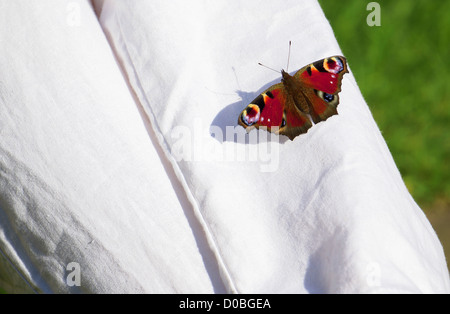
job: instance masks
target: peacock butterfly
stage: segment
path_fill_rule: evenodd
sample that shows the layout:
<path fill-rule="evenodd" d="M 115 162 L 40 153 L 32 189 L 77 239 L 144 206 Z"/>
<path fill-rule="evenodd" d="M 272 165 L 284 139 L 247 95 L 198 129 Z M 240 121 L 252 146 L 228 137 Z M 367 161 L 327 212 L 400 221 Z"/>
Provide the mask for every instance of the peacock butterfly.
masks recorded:
<path fill-rule="evenodd" d="M 249 131 L 253 128 L 265 128 L 272 132 L 285 135 L 291 140 L 308 130 L 312 125 L 325 120 L 332 116 L 337 114 L 337 107 L 339 103 L 339 93 L 341 89 L 341 82 L 344 74 L 348 72 L 346 60 L 343 56 L 333 56 L 315 62 L 302 68 L 292 76 L 283 70 L 281 71 L 282 77 L 281 82 L 270 87 L 252 101 L 239 115 L 238 123 Z"/>

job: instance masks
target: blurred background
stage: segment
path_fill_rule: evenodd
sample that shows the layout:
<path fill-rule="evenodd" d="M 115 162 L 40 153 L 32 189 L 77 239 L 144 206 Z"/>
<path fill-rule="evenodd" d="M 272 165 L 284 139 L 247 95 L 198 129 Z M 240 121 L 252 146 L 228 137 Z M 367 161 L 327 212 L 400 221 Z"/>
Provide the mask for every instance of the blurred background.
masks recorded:
<path fill-rule="evenodd" d="M 385 0 L 377 1 L 380 9 L 380 26 L 368 26 L 367 19 L 374 9 L 367 10 L 368 1 L 342 0 L 319 0 L 325 14 L 332 26 L 342 51 L 347 58 L 350 67 L 395 160 L 405 183 L 413 197 L 428 217 L 442 242 L 449 264 L 450 260 L 450 61 L 450 1 L 408 0 Z"/>

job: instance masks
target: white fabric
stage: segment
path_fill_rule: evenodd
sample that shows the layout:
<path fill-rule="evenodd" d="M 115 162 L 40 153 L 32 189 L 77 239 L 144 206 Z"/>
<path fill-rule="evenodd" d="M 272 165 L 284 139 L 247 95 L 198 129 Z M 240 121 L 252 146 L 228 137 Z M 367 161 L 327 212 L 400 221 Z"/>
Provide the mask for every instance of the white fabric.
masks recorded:
<path fill-rule="evenodd" d="M 220 263 L 223 280 L 230 291 L 243 293 L 324 292 L 449 292 L 449 278 L 441 245 L 426 218 L 407 192 L 390 154 L 351 74 L 346 75 L 343 81 L 339 115 L 316 126 L 293 142 L 273 139 L 270 146 L 263 139 L 256 143 L 245 144 L 219 133 L 235 125 L 239 112 L 261 91 L 280 79 L 280 75 L 259 67 L 257 61 L 278 68 L 285 66 L 289 39 L 293 43 L 289 69 L 297 69 L 306 64 L 325 57 L 341 53 L 329 25 L 316 1 L 179 1 L 106 1 L 100 19 L 124 67 L 132 86 L 151 121 L 158 138 L 193 204 L 196 215 L 203 227 Z M 257 148 L 264 150 L 267 145 L 272 151 L 268 154 L 258 153 Z M 246 148 L 248 155 L 239 155 Z"/>
<path fill-rule="evenodd" d="M 14 1 L 5 0 L 0 2 L 0 29 L 2 41 L 0 54 L 0 286 L 10 292 L 168 292 L 203 292 L 224 291 L 220 286 L 213 286 L 215 264 L 208 257 L 213 258 L 187 206 L 182 207 L 174 188 L 178 183 L 170 181 L 167 175 L 170 170 L 162 162 L 147 133 L 143 122 L 89 2 L 85 1 L 40 0 L 35 2 L 26 0 Z M 81 287 L 67 285 L 67 278 L 72 268 L 66 269 L 71 261 L 80 264 Z"/>
<path fill-rule="evenodd" d="M 405 292 L 450 293 L 449 277 L 442 248 L 427 219 L 408 194 L 390 154 L 350 72 L 344 77 L 338 114 L 292 141 L 268 136 L 264 131 L 245 134 L 235 127 L 238 113 L 263 89 L 280 80 L 280 75 L 258 66 L 257 61 L 279 69 L 286 64 L 288 41 L 293 40 L 289 71 L 324 57 L 341 53 L 329 25 L 315 0 L 291 1 L 97 1 L 103 33 L 87 1 L 43 0 L 37 2 L 0 0 L 0 108 L 0 286 L 15 292 L 175 292 L 300 293 Z M 68 287 L 66 264 L 77 261 L 81 266 L 81 287 Z"/>

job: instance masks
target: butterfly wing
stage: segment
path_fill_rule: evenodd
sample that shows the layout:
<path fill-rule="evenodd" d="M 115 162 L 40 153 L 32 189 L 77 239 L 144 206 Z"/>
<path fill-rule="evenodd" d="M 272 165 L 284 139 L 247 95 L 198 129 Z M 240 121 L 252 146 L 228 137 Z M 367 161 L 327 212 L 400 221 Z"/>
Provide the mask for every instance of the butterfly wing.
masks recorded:
<path fill-rule="evenodd" d="M 310 119 L 295 106 L 292 97 L 287 91 L 283 83 L 279 83 L 272 86 L 258 96 L 243 110 L 239 116 L 238 123 L 248 130 L 255 128 L 264 128 L 272 132 L 288 136 L 291 140 L 300 134 L 306 132 L 312 125 Z"/>
<path fill-rule="evenodd" d="M 297 136 L 306 132 L 312 125 L 308 113 L 315 124 L 325 120 L 331 116 L 337 114 L 337 107 L 339 103 L 339 94 L 343 75 L 348 72 L 346 60 L 343 56 L 334 56 L 317 61 L 302 68 L 293 77 L 282 70 L 283 82 L 273 85 L 253 100 L 241 113 L 238 119 L 238 123 L 248 130 L 255 128 L 264 128 L 272 132 L 285 135 L 292 140 Z"/>
<path fill-rule="evenodd" d="M 314 123 L 324 121 L 333 115 L 337 114 L 337 107 L 339 103 L 339 96 L 338 94 L 341 90 L 341 84 L 344 73 L 348 73 L 347 63 L 345 58 L 341 56 L 333 56 L 315 62 L 304 67 L 297 72 L 294 76 L 297 85 L 304 95 L 308 104 L 310 113 Z"/>

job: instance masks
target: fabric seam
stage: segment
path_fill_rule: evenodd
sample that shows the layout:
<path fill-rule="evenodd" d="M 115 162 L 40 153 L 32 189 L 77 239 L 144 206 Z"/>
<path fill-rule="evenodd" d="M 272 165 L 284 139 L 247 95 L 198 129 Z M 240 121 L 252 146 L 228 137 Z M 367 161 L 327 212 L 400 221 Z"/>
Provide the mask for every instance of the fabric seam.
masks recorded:
<path fill-rule="evenodd" d="M 32 285 L 19 270 L 11 260 L 6 254 L 2 248 L 0 248 L 0 254 L 3 258 L 10 266 L 15 272 L 22 280 L 33 292 L 33 293 L 38 294 L 38 293 L 34 287 Z"/>
<path fill-rule="evenodd" d="M 115 14 L 115 19 L 119 28 L 121 37 L 124 44 L 126 56 L 132 67 L 137 84 L 136 88 L 138 88 L 140 93 L 135 95 L 141 95 L 147 104 L 146 108 L 143 105 L 139 96 L 137 98 L 139 105 L 144 109 L 144 113 L 148 116 L 152 130 L 155 134 L 164 154 L 173 168 L 176 176 L 186 193 L 188 200 L 192 205 L 194 210 L 194 214 L 203 228 L 205 233 L 206 239 L 215 255 L 219 265 L 219 270 L 222 269 L 222 280 L 226 279 L 226 284 L 231 293 L 238 293 L 233 280 L 224 261 L 208 225 L 201 212 L 197 201 L 187 183 L 184 175 L 179 167 L 178 163 L 172 159 L 174 158 L 170 153 L 170 149 L 165 137 L 159 128 L 156 122 L 156 118 L 145 93 L 139 76 L 130 54 L 128 46 L 123 33 L 120 21 Z M 135 89 L 131 83 L 129 82 L 131 88 Z M 118 57 L 113 49 L 114 54 Z M 150 114 L 146 111 L 149 110 Z"/>

